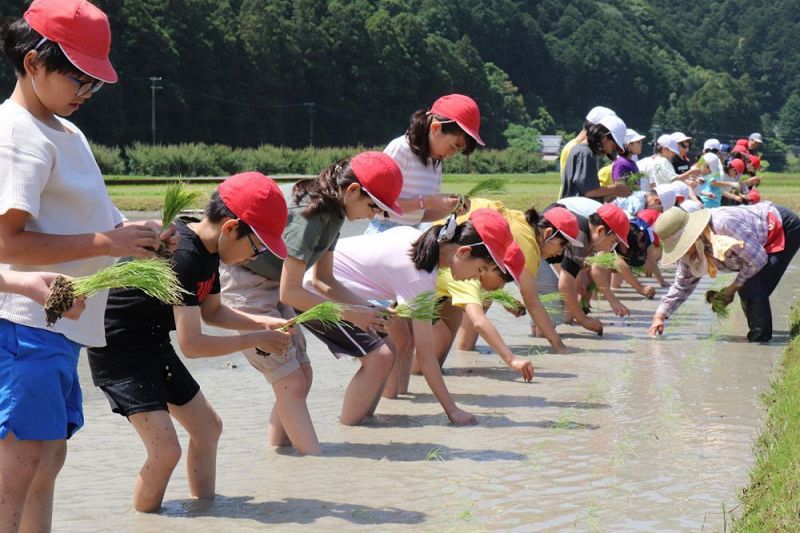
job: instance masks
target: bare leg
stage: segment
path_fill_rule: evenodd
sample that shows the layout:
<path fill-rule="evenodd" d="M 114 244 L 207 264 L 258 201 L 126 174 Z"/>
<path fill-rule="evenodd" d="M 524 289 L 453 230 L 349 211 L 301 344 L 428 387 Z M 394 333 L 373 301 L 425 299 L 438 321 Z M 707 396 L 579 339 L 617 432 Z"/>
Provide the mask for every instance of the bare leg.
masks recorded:
<path fill-rule="evenodd" d="M 170 405 L 170 413 L 186 430 L 190 437 L 188 449 L 187 462 L 188 481 L 191 495 L 196 498 L 212 498 L 215 494 L 216 464 L 218 443 L 222 432 L 222 421 L 202 393 L 198 392 L 192 400 L 182 406 Z"/>
<path fill-rule="evenodd" d="M 345 425 L 360 425 L 374 407 L 392 368 L 394 356 L 388 345 L 384 344 L 375 350 L 360 358 L 361 366 L 352 379 L 345 393 L 340 422 Z"/>
<path fill-rule="evenodd" d="M 18 531 L 22 524 L 26 498 L 34 478 L 43 459 L 45 441 L 19 440 L 10 432 L 0 443 L 0 518 L 0 532 L 9 533 Z"/>
<path fill-rule="evenodd" d="M 306 455 L 317 455 L 321 453 L 319 442 L 308 409 L 306 400 L 313 380 L 313 371 L 311 365 L 307 363 L 302 363 L 299 370 L 277 381 L 272 384 L 276 399 L 270 419 L 269 430 L 269 443 L 273 446 L 292 446 L 299 452 Z"/>
<path fill-rule="evenodd" d="M 67 447 L 65 439 L 64 440 L 47 441 L 43 443 L 41 460 L 33 479 L 28 489 L 20 531 L 30 532 L 51 531 L 54 493 L 56 477 L 63 466 L 66 457 Z"/>
<path fill-rule="evenodd" d="M 395 356 L 394 364 L 387 380 L 386 385 L 383 391 L 383 397 L 392 399 L 397 398 L 398 394 L 402 394 L 407 393 L 414 349 L 413 342 L 413 336 L 410 325 L 410 321 L 405 319 L 392 319 L 387 330 Z"/>
<path fill-rule="evenodd" d="M 136 511 L 143 512 L 156 512 L 160 509 L 169 479 L 181 456 L 181 450 L 172 420 L 167 410 L 131 414 L 129 419 L 139 435 L 147 451 L 147 458 L 138 475 L 135 486 L 133 503 Z"/>

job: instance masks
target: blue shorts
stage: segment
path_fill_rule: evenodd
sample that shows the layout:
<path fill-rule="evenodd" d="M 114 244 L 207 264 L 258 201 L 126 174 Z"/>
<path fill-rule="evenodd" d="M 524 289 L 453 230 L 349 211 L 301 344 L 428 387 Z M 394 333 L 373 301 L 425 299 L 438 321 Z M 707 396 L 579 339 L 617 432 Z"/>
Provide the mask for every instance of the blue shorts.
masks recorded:
<path fill-rule="evenodd" d="M 0 439 L 4 439 L 10 431 L 20 440 L 59 440 L 68 438 L 83 426 L 82 396 L 77 369 L 80 345 L 59 334 L 45 329 L 33 328 L 0 319 Z"/>

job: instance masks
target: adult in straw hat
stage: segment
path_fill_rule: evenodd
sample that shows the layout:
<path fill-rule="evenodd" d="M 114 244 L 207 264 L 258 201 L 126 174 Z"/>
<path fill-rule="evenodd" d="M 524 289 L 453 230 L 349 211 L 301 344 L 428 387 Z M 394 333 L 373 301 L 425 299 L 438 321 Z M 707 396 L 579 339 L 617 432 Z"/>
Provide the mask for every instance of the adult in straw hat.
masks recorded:
<path fill-rule="evenodd" d="M 752 342 L 768 342 L 772 336 L 772 321 L 769 299 L 800 245 L 800 219 L 789 209 L 766 202 L 748 206 L 703 209 L 690 213 L 678 207 L 671 208 L 660 216 L 653 227 L 664 247 L 662 264 L 679 263 L 673 283 L 653 317 L 649 331 L 651 335 L 663 334 L 665 322 L 692 293 L 700 280 L 706 273 L 714 278 L 719 270 L 737 272 L 735 280 L 720 291 L 725 305 L 730 304 L 738 291 L 749 328 L 747 339 Z"/>

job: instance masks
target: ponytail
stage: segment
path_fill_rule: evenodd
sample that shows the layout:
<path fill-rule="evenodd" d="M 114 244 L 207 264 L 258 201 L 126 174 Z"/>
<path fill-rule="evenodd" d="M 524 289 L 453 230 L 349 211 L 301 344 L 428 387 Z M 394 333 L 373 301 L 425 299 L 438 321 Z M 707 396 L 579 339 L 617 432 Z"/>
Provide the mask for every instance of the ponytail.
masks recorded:
<path fill-rule="evenodd" d="M 409 255 L 413 261 L 417 270 L 432 272 L 439 266 L 440 244 L 455 244 L 459 246 L 466 246 L 475 245 L 483 241 L 469 220 L 457 225 L 454 217 L 449 217 L 444 225 L 434 225 L 424 232 L 412 245 Z M 483 259 L 492 259 L 489 251 L 484 244 L 470 247 L 470 256 Z"/>
<path fill-rule="evenodd" d="M 552 229 L 554 234 L 561 240 L 567 242 L 559 233 L 559 230 L 550 222 L 536 211 L 536 210 L 533 206 L 524 213 L 526 221 L 531 228 L 533 228 L 538 235 L 544 230 L 548 228 Z M 554 204 L 554 206 L 563 207 L 559 204 Z"/>
<path fill-rule="evenodd" d="M 349 158 L 344 158 L 323 170 L 318 177 L 298 181 L 294 186 L 292 191 L 294 204 L 298 204 L 307 196 L 309 204 L 301 214 L 307 218 L 320 213 L 331 213 L 341 218 L 345 218 L 345 207 L 341 197 L 341 192 L 353 183 L 360 183 L 353 170 Z M 366 194 L 362 189 L 362 194 Z"/>

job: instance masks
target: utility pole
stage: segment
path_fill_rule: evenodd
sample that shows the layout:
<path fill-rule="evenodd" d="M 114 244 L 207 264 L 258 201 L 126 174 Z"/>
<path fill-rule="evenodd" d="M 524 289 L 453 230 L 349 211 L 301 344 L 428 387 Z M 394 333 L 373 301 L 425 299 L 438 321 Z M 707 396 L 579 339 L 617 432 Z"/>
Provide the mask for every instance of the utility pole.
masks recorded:
<path fill-rule="evenodd" d="M 312 147 L 314 146 L 314 122 L 315 102 L 309 102 L 304 104 L 308 108 L 309 114 L 309 146 Z"/>
<path fill-rule="evenodd" d="M 154 146 L 156 143 L 156 108 L 155 95 L 157 90 L 163 89 L 163 86 L 159 85 L 162 80 L 161 77 L 151 76 L 149 79 L 151 83 L 150 90 L 151 88 L 151 121 L 152 143 Z"/>

